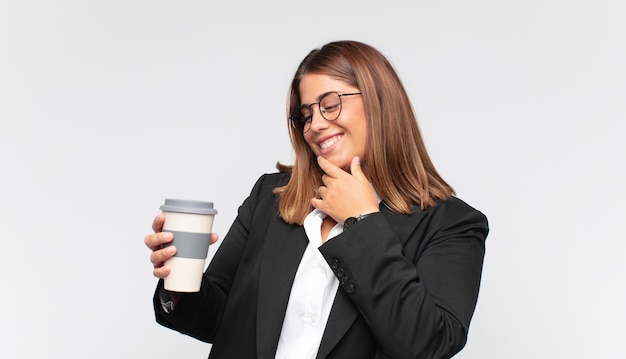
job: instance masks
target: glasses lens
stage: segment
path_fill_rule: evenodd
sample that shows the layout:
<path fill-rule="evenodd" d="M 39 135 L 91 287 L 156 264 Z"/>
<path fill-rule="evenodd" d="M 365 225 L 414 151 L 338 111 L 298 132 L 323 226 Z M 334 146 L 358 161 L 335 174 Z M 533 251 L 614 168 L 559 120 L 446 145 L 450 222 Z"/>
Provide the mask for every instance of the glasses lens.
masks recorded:
<path fill-rule="evenodd" d="M 325 119 L 329 121 L 333 121 L 337 119 L 341 111 L 342 104 L 340 96 L 335 92 L 330 92 L 323 96 L 320 100 L 320 111 L 322 115 Z"/>
<path fill-rule="evenodd" d="M 298 128 L 303 132 L 307 132 L 310 127 L 312 116 L 311 110 L 309 107 L 303 106 L 300 109 L 300 115 L 297 120 L 298 124 Z"/>
<path fill-rule="evenodd" d="M 311 120 L 310 111 L 306 106 L 302 106 L 300 110 L 300 114 L 295 115 L 289 118 L 293 127 L 297 130 L 301 132 L 307 132 L 310 127 Z"/>

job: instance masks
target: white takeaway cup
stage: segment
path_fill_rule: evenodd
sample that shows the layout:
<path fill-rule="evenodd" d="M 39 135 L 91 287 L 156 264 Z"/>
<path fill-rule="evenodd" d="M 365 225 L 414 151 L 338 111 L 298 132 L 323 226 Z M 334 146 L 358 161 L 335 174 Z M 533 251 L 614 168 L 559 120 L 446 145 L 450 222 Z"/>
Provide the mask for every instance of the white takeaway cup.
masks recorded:
<path fill-rule="evenodd" d="M 164 263 L 172 269 L 164 280 L 164 288 L 169 291 L 182 292 L 198 292 L 200 289 L 205 263 L 208 253 L 212 228 L 214 217 L 217 212 L 213 207 L 213 203 L 200 201 L 176 199 L 165 199 L 164 203 L 160 208 L 165 217 L 163 232 L 172 232 L 174 237 L 173 241 L 163 246 L 166 247 L 172 245 L 176 246 L 176 255 Z"/>

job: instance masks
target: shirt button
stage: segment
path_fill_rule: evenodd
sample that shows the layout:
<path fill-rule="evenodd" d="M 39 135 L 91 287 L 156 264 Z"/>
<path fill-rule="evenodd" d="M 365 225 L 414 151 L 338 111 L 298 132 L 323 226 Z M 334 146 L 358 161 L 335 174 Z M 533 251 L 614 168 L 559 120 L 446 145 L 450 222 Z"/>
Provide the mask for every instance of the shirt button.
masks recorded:
<path fill-rule="evenodd" d="M 305 316 L 305 321 L 309 322 L 310 323 L 315 324 L 317 321 L 317 315 L 313 313 L 307 313 Z"/>

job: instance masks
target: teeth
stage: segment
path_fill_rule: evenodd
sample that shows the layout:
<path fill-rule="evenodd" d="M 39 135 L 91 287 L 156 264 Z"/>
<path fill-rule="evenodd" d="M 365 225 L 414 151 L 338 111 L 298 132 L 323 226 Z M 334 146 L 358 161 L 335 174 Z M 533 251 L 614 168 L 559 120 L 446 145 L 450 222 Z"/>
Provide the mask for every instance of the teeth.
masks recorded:
<path fill-rule="evenodd" d="M 340 140 L 342 136 L 335 136 L 319 144 L 320 148 L 325 149 L 333 145 Z"/>

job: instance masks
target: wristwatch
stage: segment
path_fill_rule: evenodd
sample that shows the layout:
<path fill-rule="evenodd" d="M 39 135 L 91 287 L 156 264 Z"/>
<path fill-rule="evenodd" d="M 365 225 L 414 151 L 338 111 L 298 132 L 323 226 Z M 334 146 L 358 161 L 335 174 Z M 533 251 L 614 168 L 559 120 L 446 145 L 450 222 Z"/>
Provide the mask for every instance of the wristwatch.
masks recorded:
<path fill-rule="evenodd" d="M 373 213 L 368 213 L 370 214 L 366 214 L 362 215 L 360 214 L 355 217 L 349 217 L 344 221 L 343 228 L 344 231 L 348 229 L 351 226 L 360 221 L 368 216 L 372 214 Z"/>

